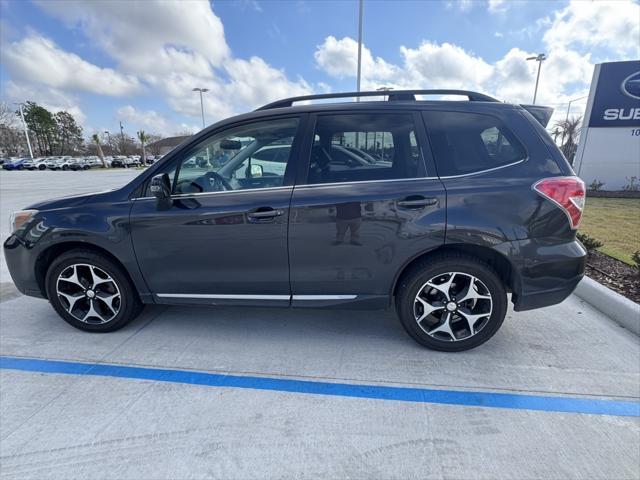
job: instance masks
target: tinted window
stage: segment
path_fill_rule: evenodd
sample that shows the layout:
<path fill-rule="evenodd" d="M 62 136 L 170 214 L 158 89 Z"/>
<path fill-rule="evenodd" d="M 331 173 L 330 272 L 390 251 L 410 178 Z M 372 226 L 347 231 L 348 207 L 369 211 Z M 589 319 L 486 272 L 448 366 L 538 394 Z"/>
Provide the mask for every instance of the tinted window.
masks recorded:
<path fill-rule="evenodd" d="M 298 127 L 298 118 L 291 118 L 262 121 L 231 128 L 214 134 L 192 149 L 175 164 L 168 165 L 166 171 L 174 181 L 173 190 L 174 194 L 182 194 L 275 187 L 283 185 L 285 172 L 291 151 L 291 147 Z"/>
<path fill-rule="evenodd" d="M 466 174 L 510 164 L 525 159 L 527 154 L 523 146 L 508 128 L 497 118 L 491 116 L 471 113 L 453 112 L 427 112 L 425 116 L 431 145 L 437 165 L 439 175 L 444 176 Z"/>
<path fill-rule="evenodd" d="M 411 178 L 427 176 L 415 137 L 415 127 L 412 114 L 350 114 L 348 115 L 323 115 L 318 117 L 315 129 L 315 138 L 311 153 L 308 184 L 326 183 Z"/>

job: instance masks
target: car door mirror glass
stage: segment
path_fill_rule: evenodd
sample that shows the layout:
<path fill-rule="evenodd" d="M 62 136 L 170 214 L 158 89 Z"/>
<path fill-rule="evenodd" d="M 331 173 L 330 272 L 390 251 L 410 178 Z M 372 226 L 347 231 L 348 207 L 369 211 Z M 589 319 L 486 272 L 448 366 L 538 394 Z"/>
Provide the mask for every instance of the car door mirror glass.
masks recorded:
<path fill-rule="evenodd" d="M 150 192 L 155 196 L 158 201 L 165 201 L 170 198 L 171 194 L 171 186 L 169 176 L 167 173 L 163 173 L 154 176 L 151 181 L 150 186 Z"/>
<path fill-rule="evenodd" d="M 250 172 L 250 176 L 253 178 L 262 177 L 263 175 L 263 169 L 262 165 L 256 164 L 251 164 Z"/>

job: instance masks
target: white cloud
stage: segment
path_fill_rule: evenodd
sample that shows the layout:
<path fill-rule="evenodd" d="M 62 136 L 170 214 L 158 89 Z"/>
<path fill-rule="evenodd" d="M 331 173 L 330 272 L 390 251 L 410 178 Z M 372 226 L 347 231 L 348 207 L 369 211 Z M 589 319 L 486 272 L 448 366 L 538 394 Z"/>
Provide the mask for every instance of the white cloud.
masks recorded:
<path fill-rule="evenodd" d="M 508 3 L 504 0 L 488 0 L 488 8 L 489 12 L 494 13 L 503 13 L 507 8 Z"/>
<path fill-rule="evenodd" d="M 622 58 L 638 58 L 640 54 L 640 4 L 632 0 L 624 0 L 604 2 L 589 2 L 572 0 L 567 7 L 555 13 L 550 28 L 544 33 L 543 41 L 552 49 L 563 49 L 575 45 L 590 47 L 598 46 L 605 47 L 613 51 Z"/>
<path fill-rule="evenodd" d="M 531 103 L 536 79 L 537 63 L 525 60 L 535 54 L 513 47 L 503 57 L 492 63 L 456 45 L 444 43 L 423 42 L 418 48 L 401 47 L 402 64 L 398 65 L 391 64 L 380 58 L 370 62 L 385 65 L 382 76 L 377 68 L 365 68 L 365 58 L 374 59 L 370 51 L 363 45 L 363 51 L 368 53 L 367 57 L 363 56 L 363 89 L 374 89 L 383 84 L 397 89 L 434 88 L 475 90 L 483 92 L 505 101 L 516 103 Z M 593 68 L 589 54 L 581 55 L 571 50 L 553 52 L 544 64 L 538 92 L 538 102 L 556 106 L 586 92 Z M 347 37 L 339 40 L 329 36 L 323 44 L 319 45 L 315 55 L 318 65 L 333 77 L 356 76 L 354 40 Z M 394 72 L 391 77 L 385 72 Z"/>
<path fill-rule="evenodd" d="M 127 127 L 128 131 L 134 131 L 144 130 L 148 134 L 159 134 L 165 136 L 170 136 L 187 131 L 193 133 L 197 132 L 200 128 L 199 126 L 182 123 L 177 124 L 157 112 L 153 110 L 141 111 L 130 105 L 127 105 L 119 108 L 116 112 L 118 119 L 122 121 Z"/>
<path fill-rule="evenodd" d="M 247 59 L 234 58 L 227 44 L 221 20 L 216 16 L 207 0 L 193 1 L 188 3 L 160 1 L 130 2 L 125 9 L 120 2 L 71 0 L 64 2 L 39 1 L 43 9 L 66 22 L 68 26 L 81 29 L 85 34 L 118 63 L 118 69 L 143 81 L 176 112 L 196 118 L 201 117 L 199 96 L 191 91 L 195 87 L 207 88 L 211 91 L 204 95 L 205 115 L 208 123 L 257 106 L 283 96 L 311 93 L 312 88 L 302 79 L 290 80 L 284 72 L 272 67 L 259 57 Z M 261 6 L 253 2 L 246 3 L 253 8 Z"/>
<path fill-rule="evenodd" d="M 10 80 L 5 84 L 5 92 L 7 96 L 11 101 L 20 102 L 31 100 L 36 102 L 50 111 L 54 113 L 61 111 L 66 111 L 72 114 L 78 123 L 84 126 L 86 121 L 86 116 L 82 110 L 77 99 L 72 95 L 50 87 L 37 85 L 22 82 L 18 83 Z"/>
<path fill-rule="evenodd" d="M 331 75 L 339 78 L 356 76 L 357 66 L 357 52 L 358 46 L 357 41 L 349 37 L 345 37 L 339 40 L 332 36 L 328 36 L 322 44 L 318 46 L 314 55 L 317 63 L 319 67 L 326 71 Z M 397 73 L 397 69 L 392 65 L 386 62 L 380 57 L 374 58 L 370 50 L 363 45 L 362 52 L 362 76 L 365 77 L 375 78 L 379 80 L 386 80 L 394 78 Z"/>
<path fill-rule="evenodd" d="M 121 74 L 109 68 L 101 68 L 86 61 L 77 55 L 60 49 L 54 42 L 41 36 L 31 35 L 18 42 L 11 43 L 2 50 L 2 61 L 14 80 L 35 83 L 58 89 L 70 91 L 85 91 L 103 95 L 118 96 L 131 94 L 140 90 L 140 84 L 134 76 Z"/>

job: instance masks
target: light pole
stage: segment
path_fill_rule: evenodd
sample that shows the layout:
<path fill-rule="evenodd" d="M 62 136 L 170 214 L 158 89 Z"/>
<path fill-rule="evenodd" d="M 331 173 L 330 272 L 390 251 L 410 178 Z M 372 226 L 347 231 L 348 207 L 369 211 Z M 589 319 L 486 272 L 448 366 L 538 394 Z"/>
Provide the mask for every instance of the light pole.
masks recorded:
<path fill-rule="evenodd" d="M 361 70 L 362 48 L 362 41 L 363 19 L 363 0 L 359 0 L 359 15 L 358 38 L 358 43 L 357 66 L 357 91 L 360 92 L 361 90 Z M 357 101 L 361 100 L 358 96 Z"/>
<path fill-rule="evenodd" d="M 23 103 L 18 103 L 20 113 L 23 125 L 25 135 L 30 155 L 30 157 L 33 161 L 33 154 L 31 145 L 28 133 L 28 131 L 23 111 L 22 104 Z"/>
<path fill-rule="evenodd" d="M 105 131 L 103 132 L 107 135 L 109 148 L 112 156 L 113 153 L 112 150 L 113 148 L 111 142 L 111 138 L 110 133 L 109 131 Z"/>
<path fill-rule="evenodd" d="M 121 137 L 121 154 L 124 155 L 125 149 L 125 140 L 122 122 L 120 120 L 119 122 Z"/>
<path fill-rule="evenodd" d="M 192 92 L 193 91 L 195 91 L 199 92 L 200 96 L 201 109 L 202 121 L 202 127 L 205 128 L 204 112 L 203 105 L 203 98 L 202 94 L 209 91 L 209 89 L 205 88 L 193 88 Z"/>
<path fill-rule="evenodd" d="M 542 62 L 546 60 L 547 59 L 546 54 L 542 53 L 541 53 L 536 56 L 526 58 L 527 61 L 533 60 L 538 62 L 538 69 L 534 93 L 533 102 L 534 106 L 536 103 L 537 93 L 539 81 Z"/>
<path fill-rule="evenodd" d="M 568 106 L 566 114 L 565 122 L 568 121 L 569 113 L 570 113 L 571 103 L 588 97 L 588 95 L 587 95 L 569 101 L 568 104 Z"/>

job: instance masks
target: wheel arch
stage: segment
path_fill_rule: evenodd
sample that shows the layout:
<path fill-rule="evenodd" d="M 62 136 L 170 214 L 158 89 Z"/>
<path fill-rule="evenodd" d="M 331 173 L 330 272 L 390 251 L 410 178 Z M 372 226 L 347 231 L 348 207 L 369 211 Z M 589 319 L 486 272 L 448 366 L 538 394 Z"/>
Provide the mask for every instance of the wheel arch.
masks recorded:
<path fill-rule="evenodd" d="M 508 258 L 490 247 L 473 244 L 448 244 L 440 247 L 417 255 L 407 261 L 397 273 L 394 279 L 389 300 L 391 306 L 402 277 L 416 264 L 430 257 L 446 253 L 462 253 L 478 259 L 489 264 L 496 272 L 505 285 L 505 289 L 509 292 L 519 292 L 520 288 L 520 283 L 517 271 Z"/>
<path fill-rule="evenodd" d="M 120 267 L 134 286 L 136 286 L 136 283 L 125 265 L 114 255 L 104 248 L 91 243 L 74 241 L 64 242 L 53 244 L 39 254 L 35 264 L 35 276 L 39 287 L 44 298 L 47 298 L 45 282 L 46 275 L 49 267 L 55 258 L 71 250 L 80 249 L 93 252 L 104 256 Z M 140 296 L 140 291 L 135 292 Z"/>

